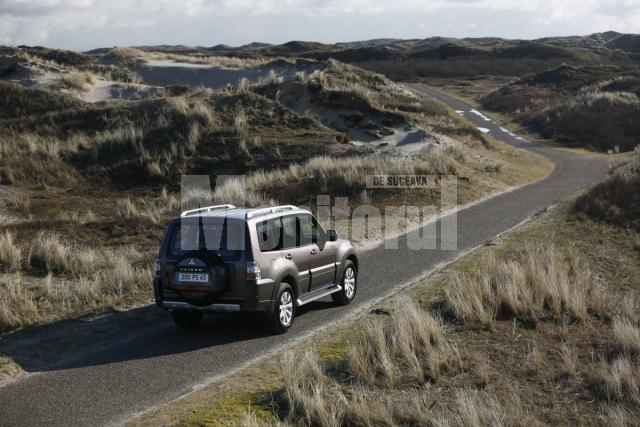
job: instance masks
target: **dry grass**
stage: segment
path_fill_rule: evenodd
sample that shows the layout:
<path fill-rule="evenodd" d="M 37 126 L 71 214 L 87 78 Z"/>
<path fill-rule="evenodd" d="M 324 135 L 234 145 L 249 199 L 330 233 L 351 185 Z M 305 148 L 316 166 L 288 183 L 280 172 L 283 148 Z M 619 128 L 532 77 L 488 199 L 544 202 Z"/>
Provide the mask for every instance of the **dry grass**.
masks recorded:
<path fill-rule="evenodd" d="M 596 387 L 608 401 L 616 401 L 640 404 L 640 367 L 634 364 L 630 358 L 626 356 L 621 356 L 616 358 L 611 362 L 601 361 L 595 372 L 594 379 L 594 383 Z"/>
<path fill-rule="evenodd" d="M 93 137 L 94 144 L 92 153 L 94 161 L 99 161 L 104 156 L 110 156 L 114 153 L 118 153 L 130 150 L 136 153 L 143 159 L 147 159 L 149 156 L 143 144 L 144 136 L 144 130 L 140 127 L 133 124 L 120 126 L 100 132 Z"/>
<path fill-rule="evenodd" d="M 306 352 L 300 357 L 292 352 L 285 355 L 283 363 L 285 397 L 289 407 L 289 419 L 302 419 L 309 423 L 324 426 L 339 426 L 344 413 L 345 398 L 336 385 L 326 381 L 315 352 L 311 350 Z"/>
<path fill-rule="evenodd" d="M 366 187 L 366 175 L 446 175 L 455 173 L 456 163 L 451 157 L 439 150 L 431 150 L 424 153 L 418 158 L 409 159 L 397 157 L 353 157 L 349 158 L 315 157 L 303 164 L 294 164 L 284 169 L 269 171 L 259 171 L 248 175 L 245 180 L 227 180 L 223 186 L 216 186 L 215 199 L 224 202 L 249 206 L 269 205 L 274 198 L 280 202 L 303 203 L 314 200 L 316 194 L 330 194 L 334 196 L 349 196 L 358 197 Z"/>
<path fill-rule="evenodd" d="M 116 203 L 117 212 L 119 216 L 126 219 L 137 218 L 145 219 L 158 224 L 166 214 L 175 214 L 180 206 L 180 201 L 177 195 L 168 193 L 164 188 L 160 193 L 159 197 L 153 198 L 140 198 L 135 201 L 128 197 L 118 200 Z M 186 203 L 193 198 L 203 200 L 203 194 L 192 195 L 186 194 L 183 202 Z M 209 201 L 209 196 L 204 198 Z"/>
<path fill-rule="evenodd" d="M 123 218 L 132 218 L 139 217 L 140 213 L 137 207 L 129 197 L 125 197 L 127 198 L 120 199 L 116 202 L 116 206 L 117 210 L 119 216 Z"/>
<path fill-rule="evenodd" d="M 447 366 L 448 377 L 462 372 L 460 356 L 456 345 L 447 341 L 441 321 L 421 308 L 413 300 L 403 297 L 394 306 L 389 321 L 372 321 L 347 347 L 346 363 L 340 362 L 327 365 L 320 363 L 314 349 L 307 348 L 302 354 L 292 352 L 286 355 L 282 364 L 284 405 L 288 410 L 285 421 L 295 425 L 340 426 L 345 425 L 374 426 L 423 425 L 448 426 L 468 426 L 518 424 L 527 418 L 526 411 L 522 408 L 517 396 L 510 397 L 508 405 L 498 399 L 492 391 L 480 391 L 465 387 L 454 389 L 454 403 L 446 410 L 432 408 L 440 396 L 433 395 L 431 385 L 440 374 L 433 375 Z M 487 379 L 482 387 L 487 387 Z"/>
<path fill-rule="evenodd" d="M 287 402 L 297 402 L 287 420 L 295 424 L 312 425 L 434 425 L 442 426 L 521 425 L 533 422 L 530 405 L 525 409 L 513 384 L 502 390 L 504 379 L 498 378 L 490 383 L 489 368 L 500 371 L 490 356 L 480 354 L 461 357 L 461 352 L 470 351 L 467 343 L 447 337 L 446 328 L 440 319 L 433 316 L 405 296 L 395 302 L 389 319 L 369 318 L 360 331 L 351 337 L 341 363 L 331 363 L 328 369 L 312 357 L 312 351 L 305 354 L 306 373 L 314 379 L 296 373 L 297 387 L 292 387 L 284 369 L 286 387 L 303 394 L 307 400 L 291 393 L 287 394 Z M 444 292 L 443 310 L 466 324 L 490 324 L 516 317 L 529 322 L 550 322 L 557 334 L 567 340 L 556 347 L 557 356 L 544 357 L 534 342 L 527 357 L 530 367 L 524 371 L 541 381 L 552 381 L 552 386 L 562 380 L 586 387 L 606 401 L 600 416 L 607 421 L 628 420 L 627 412 L 640 405 L 640 362 L 636 359 L 640 338 L 635 301 L 623 306 L 618 298 L 605 298 L 575 254 L 564 255 L 554 247 L 532 244 L 507 256 L 484 258 L 475 272 L 456 275 Z M 603 357 L 600 363 L 593 363 L 594 353 L 586 360 L 574 337 L 577 328 L 588 330 L 601 328 L 613 318 L 610 331 L 615 354 L 611 361 Z M 444 406 L 431 409 L 429 394 L 423 387 L 435 383 L 453 400 Z M 411 412 L 412 422 L 405 423 L 395 410 L 410 401 L 423 401 L 422 409 Z M 467 334 L 467 338 L 484 341 L 501 332 L 483 332 L 484 338 L 475 338 Z M 467 357 L 471 357 L 475 368 L 472 373 L 466 374 Z M 457 380 L 460 376 L 468 378 L 467 383 Z M 608 406 L 616 402 L 625 406 Z M 469 382 L 481 390 L 470 388 Z M 510 349 L 507 357 L 514 357 Z"/>
<path fill-rule="evenodd" d="M 343 368 L 347 371 L 343 374 L 335 370 L 326 371 L 319 361 L 316 352 L 309 348 L 302 354 L 290 353 L 285 356 L 282 367 L 284 385 L 283 390 L 285 404 L 288 409 L 286 420 L 294 424 L 328 426 L 353 425 L 423 425 L 432 417 L 426 406 L 425 396 L 415 395 L 393 398 L 378 390 L 396 387 L 408 387 L 413 384 L 423 384 L 438 377 L 444 366 L 454 369 L 459 362 L 457 353 L 445 338 L 441 321 L 422 309 L 410 299 L 402 299 L 395 307 L 390 322 L 372 322 L 352 342 Z M 355 382 L 343 382 L 345 377 L 353 378 Z"/>
<path fill-rule="evenodd" d="M 285 356 L 283 364 L 284 380 L 284 398 L 289 412 L 284 421 L 294 425 L 308 425 L 332 427 L 347 425 L 376 425 L 385 426 L 408 425 L 425 425 L 432 418 L 426 401 L 422 396 L 408 396 L 401 398 L 387 396 L 383 393 L 359 386 L 341 385 L 325 373 L 314 351 L 309 349 L 302 356 L 290 353 Z"/>
<path fill-rule="evenodd" d="M 612 330 L 614 345 L 619 352 L 631 355 L 636 355 L 640 354 L 640 329 L 637 324 L 637 323 L 626 317 L 615 317 L 612 323 Z"/>
<path fill-rule="evenodd" d="M 239 109 L 234 119 L 234 128 L 238 138 L 243 139 L 247 139 L 248 129 L 248 122 L 246 113 L 243 109 Z"/>
<path fill-rule="evenodd" d="M 184 96 L 177 97 L 172 97 L 167 100 L 169 109 L 176 113 L 185 116 L 189 115 L 190 108 L 188 102 Z"/>
<path fill-rule="evenodd" d="M 586 320 L 590 310 L 602 311 L 601 304 L 594 304 L 593 301 L 600 303 L 600 294 L 588 271 L 581 268 L 576 264 L 576 258 L 563 256 L 552 247 L 528 245 L 516 254 L 513 260 L 499 260 L 491 256 L 480 267 L 479 272 L 455 275 L 445 293 L 446 305 L 449 311 L 454 317 L 463 322 L 476 321 L 488 328 L 497 317 L 514 316 L 524 321 L 534 322 L 549 316 L 557 319 L 566 314 L 577 320 Z"/>
<path fill-rule="evenodd" d="M 184 55 L 178 54 L 149 51 L 144 51 L 137 49 L 133 49 L 129 48 L 130 52 L 138 58 L 146 60 L 170 60 L 178 62 L 184 62 L 198 64 L 206 64 L 220 67 L 249 68 L 258 67 L 266 64 L 274 60 L 274 58 L 246 58 L 227 56 Z"/>
<path fill-rule="evenodd" d="M 236 94 L 246 94 L 250 91 L 251 87 L 251 82 L 246 78 L 244 77 L 239 80 L 237 85 L 236 88 Z"/>
<path fill-rule="evenodd" d="M 140 258 L 140 254 L 131 247 L 121 248 L 117 251 L 107 250 L 98 250 L 77 245 L 56 233 L 42 231 L 32 240 L 28 257 L 23 263 L 32 268 L 40 269 L 48 273 L 70 275 L 77 277 L 88 274 L 92 274 L 107 269 L 114 269 L 122 265 L 124 260 L 135 260 Z"/>
<path fill-rule="evenodd" d="M 22 249 L 15 241 L 15 234 L 9 231 L 6 231 L 0 235 L 0 266 L 2 266 L 5 271 L 18 271 L 21 267 L 23 259 L 22 253 Z"/>
<path fill-rule="evenodd" d="M 505 424 L 506 411 L 494 396 L 489 393 L 470 389 L 462 389 L 456 391 L 456 399 L 454 409 L 448 413 L 443 417 L 436 421 L 435 425 L 442 426 L 466 426 L 470 427 L 483 426 L 497 426 Z"/>
<path fill-rule="evenodd" d="M 87 85 L 93 84 L 94 80 L 94 76 L 93 76 L 87 72 L 81 72 L 73 71 L 60 77 L 56 83 L 56 87 L 64 89 L 81 91 L 86 90 Z"/>
<path fill-rule="evenodd" d="M 23 133 L 18 135 L 11 135 L 10 137 L 0 136 L 1 145 L 0 154 L 13 155 L 17 153 L 30 155 L 39 154 L 45 155 L 47 158 L 58 159 L 64 154 L 74 152 L 77 147 L 74 141 L 62 141 L 53 137 L 45 137 L 31 133 Z"/>
<path fill-rule="evenodd" d="M 626 427 L 634 425 L 633 420 L 631 419 L 629 411 L 623 407 L 616 405 L 607 408 L 605 418 L 605 422 L 607 426 L 612 427 Z"/>
<path fill-rule="evenodd" d="M 71 280 L 50 275 L 40 278 L 29 277 L 18 274 L 0 276 L 0 331 L 8 330 L 23 326 L 46 323 L 128 303 L 130 299 L 143 293 L 151 292 L 150 285 L 152 278 L 151 269 L 145 268 L 133 267 L 128 260 L 121 260 L 113 268 L 89 275 L 83 275 Z"/>
<path fill-rule="evenodd" d="M 563 343 L 560 348 L 559 354 L 561 359 L 563 368 L 565 372 L 569 377 L 573 377 L 577 375 L 578 371 L 578 361 L 576 356 L 567 344 Z"/>
<path fill-rule="evenodd" d="M 57 220 L 71 222 L 83 225 L 88 223 L 95 222 L 97 218 L 91 210 L 86 210 L 88 211 L 82 212 L 78 211 L 64 212 L 57 214 L 55 218 Z"/>
<path fill-rule="evenodd" d="M 151 280 L 151 270 L 140 253 L 130 246 L 116 249 L 99 249 L 82 246 L 71 242 L 55 233 L 39 232 L 29 245 L 17 245 L 13 243 L 13 257 L 22 256 L 14 259 L 12 273 L 0 274 L 0 331 L 37 323 L 47 322 L 118 304 L 142 292 L 149 292 Z M 14 238 L 10 234 L 4 233 L 3 243 Z"/>
<path fill-rule="evenodd" d="M 262 419 L 287 422 L 293 425 L 356 425 L 360 426 L 437 425 L 635 425 L 640 403 L 640 360 L 632 348 L 637 339 L 638 305 L 629 289 L 637 288 L 637 255 L 628 243 L 635 241 L 628 230 L 579 221 L 566 203 L 486 247 L 437 273 L 416 288 L 402 290 L 425 306 L 409 301 L 384 301 L 356 321 L 332 328 L 328 334 L 313 337 L 314 352 L 306 340 L 288 361 L 305 365 L 305 375 L 294 370 L 301 366 L 280 366 L 280 357 L 254 367 L 253 373 L 239 374 L 225 383 L 232 391 L 243 385 L 254 394 L 242 401 L 260 407 Z M 446 298 L 446 287 L 453 282 L 450 271 L 472 278 L 487 276 L 488 294 L 501 290 L 496 310 L 490 310 L 491 328 L 482 328 L 474 315 L 465 320 L 453 317 Z M 471 279 L 460 299 L 478 299 Z M 435 378 L 430 375 L 431 359 L 446 361 Z M 273 374 L 263 377 L 268 386 L 255 384 L 255 372 L 267 372 L 273 367 Z M 216 412 L 207 411 L 206 416 L 199 412 L 189 420 L 216 420 Z M 547 295 L 541 309 L 535 303 L 539 297 L 520 297 L 532 292 Z M 423 344 L 432 336 L 444 338 L 444 345 Z M 424 314 L 437 321 L 429 327 L 423 327 Z M 585 284 L 586 291 L 577 293 L 567 288 Z M 443 315 L 444 325 L 424 308 Z M 216 392 L 210 392 L 203 400 L 218 399 Z M 536 276 L 528 275 L 529 264 L 536 267 Z M 440 348 L 445 349 L 445 357 L 437 357 Z"/>
<path fill-rule="evenodd" d="M 0 275 L 0 289 L 2 293 L 0 297 L 0 330 L 12 328 L 37 323 L 40 319 L 36 301 L 24 286 L 21 274 Z"/>
<path fill-rule="evenodd" d="M 438 379 L 442 369 L 448 366 L 453 367 L 456 362 L 455 354 L 445 339 L 442 321 L 428 313 L 411 300 L 402 298 L 396 305 L 391 323 L 387 324 L 375 321 L 368 324 L 351 347 L 348 359 L 349 369 L 353 376 L 364 384 L 377 384 L 389 387 L 399 384 L 415 383 L 420 384 Z"/>

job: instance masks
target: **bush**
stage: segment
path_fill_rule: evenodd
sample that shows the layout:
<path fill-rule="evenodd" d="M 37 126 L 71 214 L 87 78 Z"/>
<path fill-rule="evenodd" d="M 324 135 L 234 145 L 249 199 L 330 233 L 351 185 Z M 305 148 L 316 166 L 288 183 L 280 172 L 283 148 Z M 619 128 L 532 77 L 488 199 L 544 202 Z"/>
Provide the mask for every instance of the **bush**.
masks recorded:
<path fill-rule="evenodd" d="M 0 81 L 0 99 L 2 99 L 2 103 L 0 103 L 0 118 L 14 118 L 51 112 L 79 106 L 81 103 L 69 96 L 61 94 L 57 94 L 46 90 L 25 88 L 17 83 Z"/>
<path fill-rule="evenodd" d="M 483 105 L 489 109 L 513 115 L 519 121 L 545 137 L 570 146 L 579 146 L 601 151 L 615 150 L 630 151 L 637 145 L 640 138 L 640 123 L 637 119 L 640 114 L 640 77 L 635 69 L 609 65 L 585 66 L 580 67 L 563 65 L 546 71 L 525 76 L 518 80 L 494 91 L 482 99 Z"/>
<path fill-rule="evenodd" d="M 591 94 L 580 97 L 543 112 L 527 122 L 529 124 L 540 130 L 544 137 L 552 138 L 567 145 L 582 146 L 600 151 L 618 149 L 622 151 L 630 151 L 634 149 L 640 139 L 640 123 L 637 119 L 640 115 L 640 101 L 636 95 L 624 92 L 614 93 L 608 92 Z"/>
<path fill-rule="evenodd" d="M 626 226 L 640 232 L 640 174 L 634 174 L 631 176 L 625 177 L 615 174 L 607 180 L 598 184 L 576 201 L 575 206 L 575 210 L 597 220 L 621 226 Z"/>

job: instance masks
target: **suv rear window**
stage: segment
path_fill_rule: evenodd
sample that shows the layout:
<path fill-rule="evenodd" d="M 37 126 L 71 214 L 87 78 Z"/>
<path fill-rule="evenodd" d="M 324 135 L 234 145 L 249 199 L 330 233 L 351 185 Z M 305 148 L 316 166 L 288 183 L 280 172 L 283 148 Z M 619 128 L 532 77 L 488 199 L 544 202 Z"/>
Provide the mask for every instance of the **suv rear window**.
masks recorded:
<path fill-rule="evenodd" d="M 257 236 L 259 243 L 259 247 L 262 252 L 277 250 L 281 248 L 282 225 L 280 217 L 259 222 L 256 226 Z"/>
<path fill-rule="evenodd" d="M 180 221 L 173 229 L 169 241 L 168 251 L 175 256 L 180 256 L 185 254 L 189 251 L 206 250 L 214 251 L 224 258 L 234 258 L 244 249 L 245 237 L 244 228 L 243 224 L 231 221 L 231 223 L 224 218 L 202 218 L 198 220 Z"/>

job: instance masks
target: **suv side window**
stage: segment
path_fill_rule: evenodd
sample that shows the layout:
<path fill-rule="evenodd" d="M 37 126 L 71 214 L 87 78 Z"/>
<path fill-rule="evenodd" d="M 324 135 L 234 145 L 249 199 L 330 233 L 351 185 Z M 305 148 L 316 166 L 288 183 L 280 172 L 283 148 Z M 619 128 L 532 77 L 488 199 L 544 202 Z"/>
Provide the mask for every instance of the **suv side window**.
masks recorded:
<path fill-rule="evenodd" d="M 281 249 L 282 223 L 279 217 L 274 219 L 271 219 L 260 222 L 256 225 L 257 236 L 259 243 L 260 250 L 264 252 L 277 250 Z"/>
<path fill-rule="evenodd" d="M 289 215 L 281 217 L 282 225 L 283 236 L 281 249 L 287 249 L 291 248 L 296 247 L 296 217 L 293 215 Z"/>
<path fill-rule="evenodd" d="M 298 240 L 299 246 L 304 246 L 309 245 L 313 243 L 317 243 L 318 239 L 318 227 L 316 222 L 312 215 L 306 214 L 297 215 L 299 227 L 299 238 Z"/>

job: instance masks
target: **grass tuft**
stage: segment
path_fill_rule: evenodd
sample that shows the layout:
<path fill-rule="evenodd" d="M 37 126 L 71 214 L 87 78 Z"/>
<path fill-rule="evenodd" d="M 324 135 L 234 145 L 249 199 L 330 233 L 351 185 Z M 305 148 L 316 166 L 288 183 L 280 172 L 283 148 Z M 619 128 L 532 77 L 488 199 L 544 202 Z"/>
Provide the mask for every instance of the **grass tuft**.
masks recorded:
<path fill-rule="evenodd" d="M 527 322 L 536 321 L 549 316 L 558 319 L 563 315 L 568 315 L 577 320 L 585 321 L 593 305 L 592 299 L 596 292 L 596 288 L 589 273 L 576 265 L 576 259 L 572 257 L 564 257 L 553 248 L 537 245 L 529 245 L 519 251 L 513 260 L 500 260 L 490 257 L 482 264 L 477 272 L 454 275 L 450 281 L 450 285 L 445 292 L 446 305 L 448 312 L 461 322 L 478 322 L 488 328 L 497 317 L 515 317 Z"/>
<path fill-rule="evenodd" d="M 15 240 L 15 234 L 9 231 L 0 234 L 0 266 L 2 266 L 5 271 L 14 272 L 20 270 L 22 263 L 22 248 Z"/>

